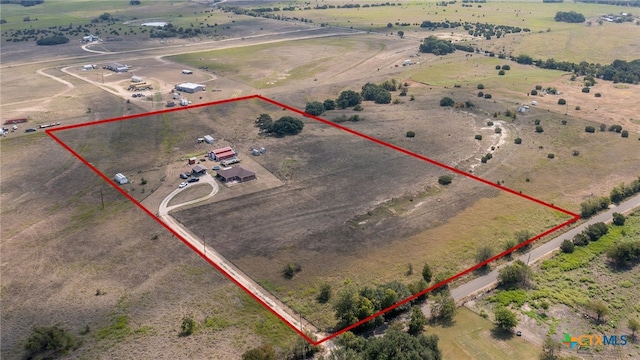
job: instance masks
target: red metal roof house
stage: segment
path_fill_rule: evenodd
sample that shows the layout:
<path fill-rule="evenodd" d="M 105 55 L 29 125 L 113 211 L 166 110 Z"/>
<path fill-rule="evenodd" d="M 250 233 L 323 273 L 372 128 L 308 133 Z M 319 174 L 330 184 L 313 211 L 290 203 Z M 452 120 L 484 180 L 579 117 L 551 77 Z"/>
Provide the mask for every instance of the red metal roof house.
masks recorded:
<path fill-rule="evenodd" d="M 231 158 L 236 156 L 238 154 L 230 147 L 223 147 L 225 148 L 216 149 L 209 152 L 209 157 L 213 160 L 221 161 L 227 159 Z"/>

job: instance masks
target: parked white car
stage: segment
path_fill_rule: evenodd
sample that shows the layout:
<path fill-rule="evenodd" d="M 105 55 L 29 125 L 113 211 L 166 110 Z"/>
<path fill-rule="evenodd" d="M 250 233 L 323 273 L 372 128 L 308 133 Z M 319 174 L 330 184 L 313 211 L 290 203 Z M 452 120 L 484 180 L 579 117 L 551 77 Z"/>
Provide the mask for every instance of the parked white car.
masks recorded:
<path fill-rule="evenodd" d="M 182 182 L 179 186 L 180 190 L 181 189 L 187 186 L 189 184 L 186 182 Z"/>

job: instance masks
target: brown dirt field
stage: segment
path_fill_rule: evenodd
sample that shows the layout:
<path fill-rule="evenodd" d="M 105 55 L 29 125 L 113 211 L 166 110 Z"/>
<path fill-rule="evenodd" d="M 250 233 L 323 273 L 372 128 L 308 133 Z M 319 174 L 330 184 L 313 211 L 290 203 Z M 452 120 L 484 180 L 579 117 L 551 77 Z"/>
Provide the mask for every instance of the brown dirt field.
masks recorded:
<path fill-rule="evenodd" d="M 76 334 L 88 324 L 92 332 L 80 338 L 86 343 L 73 354 L 79 358 L 90 357 L 129 357 L 133 348 L 141 354 L 148 354 L 151 348 L 157 348 L 169 357 L 188 357 L 199 353 L 207 343 L 215 343 L 218 356 L 237 352 L 238 344 L 229 341 L 239 335 L 234 327 L 216 332 L 204 331 L 191 339 L 183 339 L 176 336 L 182 316 L 191 314 L 201 322 L 205 316 L 228 314 L 234 307 L 241 310 L 246 300 L 236 288 L 221 275 L 113 190 L 103 186 L 104 210 L 100 206 L 101 180 L 59 147 L 51 147 L 51 141 L 44 137 L 23 137 L 2 142 L 2 154 L 14 161 L 3 164 L 2 199 L 3 206 L 2 249 L 2 358 L 19 358 L 22 353 L 17 344 L 26 337 L 32 326 L 58 324 Z M 109 340 L 97 342 L 94 335 L 108 325 L 117 303 L 124 295 L 128 301 L 127 313 L 131 319 L 131 328 L 150 327 L 149 332 L 120 341 Z M 39 167 L 44 175 L 26 180 L 17 167 Z M 96 288 L 107 294 L 96 297 Z M 47 194 L 45 203 L 41 202 L 42 194 Z M 251 345 L 245 342 L 239 349 Z"/>
<path fill-rule="evenodd" d="M 632 120 L 640 118 L 634 105 L 635 99 L 640 98 L 640 86 L 629 84 L 616 84 L 612 82 L 600 80 L 591 89 L 589 93 L 582 93 L 583 84 L 579 79 L 572 82 L 568 74 L 553 82 L 541 84 L 545 88 L 549 86 L 556 88 L 563 94 L 532 97 L 531 100 L 537 100 L 539 108 L 546 109 L 559 113 L 568 113 L 571 117 L 600 124 L 604 123 L 608 125 L 618 124 L 633 133 L 640 133 L 640 124 Z M 567 106 L 558 105 L 557 102 L 561 97 L 567 101 Z M 595 97 L 594 93 L 602 93 L 602 98 Z M 580 106 L 580 110 L 575 110 L 576 106 Z"/>

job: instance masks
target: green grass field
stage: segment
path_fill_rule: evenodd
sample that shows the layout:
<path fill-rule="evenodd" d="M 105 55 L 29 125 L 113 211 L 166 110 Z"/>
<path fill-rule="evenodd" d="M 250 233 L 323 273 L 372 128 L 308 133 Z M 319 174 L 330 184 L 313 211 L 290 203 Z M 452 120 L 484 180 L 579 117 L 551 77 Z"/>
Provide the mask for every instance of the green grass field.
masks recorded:
<path fill-rule="evenodd" d="M 472 41 L 478 48 L 515 55 L 527 54 L 537 58 L 579 62 L 583 61 L 606 64 L 616 59 L 632 60 L 640 56 L 637 44 L 638 25 L 631 23 L 620 24 L 606 23 L 599 26 L 595 20 L 598 15 L 621 12 L 622 8 L 614 6 L 571 2 L 547 4 L 537 1 L 507 1 L 476 4 L 471 7 L 462 7 L 462 3 L 444 6 L 436 6 L 435 2 L 414 1 L 394 6 L 361 7 L 366 4 L 378 4 L 378 1 L 358 1 L 360 8 L 309 9 L 292 12 L 279 11 L 277 15 L 310 19 L 315 23 L 393 34 L 403 30 L 405 37 L 420 39 L 435 33 L 454 34 L 467 34 L 462 28 L 453 30 L 442 28 L 431 31 L 418 26 L 426 20 L 437 22 L 452 21 L 506 25 L 530 29 L 531 33 L 509 34 L 500 39 L 495 38 L 489 41 L 476 37 Z M 555 22 L 554 17 L 557 11 L 576 11 L 592 19 L 592 25 Z M 303 9 L 307 5 L 299 1 L 285 4 L 285 6 L 296 5 Z M 265 3 L 260 7 L 275 6 L 283 7 L 283 3 Z M 322 4 L 344 5 L 343 1 L 326 1 Z M 404 22 L 410 26 L 400 26 Z"/>
<path fill-rule="evenodd" d="M 457 312 L 452 326 L 427 326 L 426 333 L 439 335 L 439 346 L 442 351 L 443 359 L 470 360 L 510 360 L 514 359 L 525 360 L 539 359 L 540 351 L 537 346 L 526 341 L 521 337 L 514 337 L 504 340 L 493 337 L 491 331 L 493 327 L 492 322 L 478 315 L 463 306 Z"/>
<path fill-rule="evenodd" d="M 575 253 L 567 254 L 560 254 L 553 258 L 542 263 L 540 270 L 536 270 L 535 277 L 536 289 L 528 295 L 534 299 L 544 298 L 556 303 L 561 303 L 579 309 L 591 299 L 601 299 L 607 303 L 611 313 L 605 326 L 625 325 L 627 317 L 640 312 L 640 307 L 634 290 L 638 285 L 638 274 L 640 270 L 638 266 L 625 270 L 621 270 L 610 267 L 604 254 L 614 243 L 640 239 L 640 213 L 636 212 L 627 218 L 625 226 L 615 226 L 611 227 L 608 234 L 584 247 L 576 247 Z"/>
<path fill-rule="evenodd" d="M 138 6 L 131 6 L 128 1 L 117 2 L 101 0 L 46 0 L 43 4 L 27 7 L 14 4 L 4 4 L 0 6 L 1 16 L 7 23 L 2 25 L 2 31 L 34 28 L 41 29 L 53 26 L 62 26 L 87 24 L 104 13 L 109 13 L 112 17 L 120 19 L 115 28 L 121 27 L 122 22 L 137 19 L 166 19 L 171 20 L 178 26 L 187 26 L 199 17 L 203 21 L 204 15 L 196 14 L 187 6 L 189 2 L 185 0 L 174 0 L 170 2 L 162 0 L 147 0 Z M 25 17 L 30 17 L 31 21 L 27 22 L 23 21 Z"/>
<path fill-rule="evenodd" d="M 518 64 L 509 60 L 475 54 L 470 58 L 465 57 L 466 52 L 447 56 L 447 61 L 442 61 L 430 63 L 422 63 L 410 66 L 407 75 L 412 80 L 431 85 L 441 85 L 452 86 L 456 84 L 469 86 L 475 93 L 476 85 L 481 84 L 485 85 L 484 93 L 491 93 L 493 89 L 502 89 L 506 88 L 510 91 L 516 91 L 525 94 L 531 90 L 534 80 L 541 83 L 553 81 L 565 74 L 559 71 L 552 71 Z M 498 75 L 498 70 L 495 69 L 496 65 L 508 65 L 512 68 L 502 76 Z"/>
<path fill-rule="evenodd" d="M 206 67 L 222 74 L 245 82 L 257 89 L 261 89 L 285 85 L 291 81 L 314 78 L 317 74 L 327 69 L 330 64 L 335 63 L 347 54 L 359 48 L 376 51 L 381 49 L 381 45 L 374 42 L 370 39 L 365 41 L 338 39 L 309 39 L 290 42 L 240 47 L 188 54 L 182 54 L 166 58 L 195 68 Z M 297 50 L 303 46 L 307 50 L 303 53 Z"/>

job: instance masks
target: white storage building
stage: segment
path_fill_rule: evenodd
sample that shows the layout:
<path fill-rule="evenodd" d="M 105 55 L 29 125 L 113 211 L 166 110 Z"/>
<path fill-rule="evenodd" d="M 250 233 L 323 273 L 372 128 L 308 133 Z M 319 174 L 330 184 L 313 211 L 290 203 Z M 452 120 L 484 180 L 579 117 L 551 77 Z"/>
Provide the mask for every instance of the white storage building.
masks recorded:
<path fill-rule="evenodd" d="M 188 93 L 195 93 L 201 91 L 206 91 L 206 86 L 204 85 L 192 83 L 183 83 L 175 85 L 175 90 L 180 91 Z"/>
<path fill-rule="evenodd" d="M 128 179 L 121 173 L 117 173 L 114 178 L 114 180 L 117 184 L 122 185 L 122 184 L 126 184 L 128 183 Z"/>

